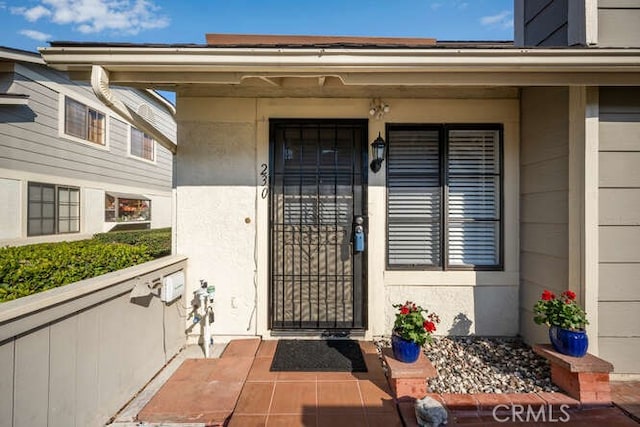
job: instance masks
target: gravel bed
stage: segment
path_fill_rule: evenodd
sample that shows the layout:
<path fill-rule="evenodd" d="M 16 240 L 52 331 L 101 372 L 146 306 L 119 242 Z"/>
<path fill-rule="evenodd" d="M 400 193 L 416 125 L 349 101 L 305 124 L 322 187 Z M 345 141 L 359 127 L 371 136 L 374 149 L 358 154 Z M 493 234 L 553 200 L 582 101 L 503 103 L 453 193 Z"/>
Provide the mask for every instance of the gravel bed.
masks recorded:
<path fill-rule="evenodd" d="M 438 376 L 428 380 L 429 391 L 436 393 L 511 393 L 556 392 L 560 390 L 551 383 L 549 366 L 547 361 L 533 352 L 530 347 L 517 338 L 451 337 L 435 337 L 432 344 L 425 344 L 424 353 L 438 371 Z M 390 339 L 383 338 L 376 341 L 377 348 L 390 347 Z"/>

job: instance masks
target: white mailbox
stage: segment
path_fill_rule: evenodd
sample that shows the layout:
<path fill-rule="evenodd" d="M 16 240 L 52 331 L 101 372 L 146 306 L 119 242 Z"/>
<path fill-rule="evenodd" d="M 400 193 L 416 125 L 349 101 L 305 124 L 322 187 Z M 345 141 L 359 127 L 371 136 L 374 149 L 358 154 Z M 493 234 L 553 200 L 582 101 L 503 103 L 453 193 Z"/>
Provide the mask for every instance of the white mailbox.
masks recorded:
<path fill-rule="evenodd" d="M 182 296 L 184 289 L 185 280 L 184 271 L 181 270 L 175 273 L 165 276 L 162 283 L 160 299 L 165 302 L 171 302 Z"/>

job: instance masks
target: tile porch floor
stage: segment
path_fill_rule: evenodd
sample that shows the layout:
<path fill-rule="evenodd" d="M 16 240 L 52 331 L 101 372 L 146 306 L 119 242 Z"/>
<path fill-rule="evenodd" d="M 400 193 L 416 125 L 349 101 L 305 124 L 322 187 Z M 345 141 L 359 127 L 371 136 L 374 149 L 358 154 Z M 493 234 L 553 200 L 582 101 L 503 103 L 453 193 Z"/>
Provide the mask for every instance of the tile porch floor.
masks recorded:
<path fill-rule="evenodd" d="M 231 427 L 274 426 L 336 427 L 345 426 L 417 426 L 411 404 L 395 405 L 373 342 L 360 342 L 368 369 L 367 373 L 269 372 L 277 341 L 261 341 L 257 339 L 231 341 L 219 359 L 186 359 L 137 416 L 138 421 L 159 425 L 161 423 L 183 423 L 198 426 L 227 425 Z M 444 396 L 449 412 L 449 426 L 559 425 L 559 422 L 498 423 L 484 407 L 483 402 L 494 397 L 504 404 L 510 395 L 452 395 Z M 572 409 L 570 421 L 561 425 L 584 426 L 630 427 L 639 425 L 616 407 Z M 615 402 L 624 402 L 626 411 L 637 414 L 640 397 L 639 384 L 623 383 L 614 385 L 613 394 Z M 465 399 L 462 406 L 456 407 L 456 396 Z M 571 399 L 557 392 L 557 398 Z M 469 408 L 469 398 L 475 402 Z M 399 413 L 403 414 L 405 421 L 404 425 Z"/>

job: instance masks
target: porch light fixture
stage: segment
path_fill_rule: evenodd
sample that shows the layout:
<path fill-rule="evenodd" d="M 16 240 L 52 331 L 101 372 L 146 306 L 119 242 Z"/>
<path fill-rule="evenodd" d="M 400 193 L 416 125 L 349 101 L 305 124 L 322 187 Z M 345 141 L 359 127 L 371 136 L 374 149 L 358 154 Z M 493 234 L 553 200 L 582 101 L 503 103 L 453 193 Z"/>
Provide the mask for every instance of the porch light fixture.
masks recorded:
<path fill-rule="evenodd" d="M 376 173 L 380 170 L 385 156 L 386 143 L 379 132 L 378 136 L 371 144 L 372 155 L 373 159 L 370 164 L 370 167 L 373 172 Z"/>
<path fill-rule="evenodd" d="M 381 119 L 384 115 L 390 111 L 390 106 L 379 98 L 376 98 L 371 101 L 369 113 L 371 117 L 372 115 L 377 120 Z"/>

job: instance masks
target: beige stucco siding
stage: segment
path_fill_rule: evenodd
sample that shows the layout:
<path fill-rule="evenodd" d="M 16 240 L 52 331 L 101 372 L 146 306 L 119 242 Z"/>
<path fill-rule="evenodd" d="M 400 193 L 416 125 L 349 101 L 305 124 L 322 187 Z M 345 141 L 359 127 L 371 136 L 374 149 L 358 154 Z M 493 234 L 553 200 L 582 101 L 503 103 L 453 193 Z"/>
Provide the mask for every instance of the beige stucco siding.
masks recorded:
<path fill-rule="evenodd" d="M 528 342 L 543 342 L 547 340 L 545 327 L 534 325 L 532 307 L 544 289 L 550 289 L 558 294 L 567 289 L 568 283 L 568 93 L 567 88 L 524 88 L 521 93 L 521 142 L 520 165 L 521 170 L 520 221 L 521 231 L 520 250 L 521 268 L 520 321 L 521 333 Z"/>
<path fill-rule="evenodd" d="M 636 356 L 640 347 L 640 241 L 640 88 L 600 88 L 600 100 L 599 211 L 599 302 L 598 306 L 600 355 L 614 364 L 616 373 L 631 373 L 640 371 L 640 362 Z"/>
<path fill-rule="evenodd" d="M 194 99 L 186 98 L 178 101 L 179 120 L 178 131 L 180 145 L 176 168 L 176 217 L 177 253 L 189 255 L 189 282 L 187 292 L 189 299 L 201 279 L 216 287 L 214 334 L 219 335 L 253 335 L 255 331 L 255 318 L 253 314 L 255 269 L 256 169 L 255 100 L 242 100 L 223 102 L 212 99 Z M 190 330 L 194 340 L 201 332 L 198 328 Z"/>
<path fill-rule="evenodd" d="M 369 227 L 368 244 L 368 336 L 390 334 L 394 310 L 390 304 L 410 299 L 440 314 L 443 320 L 440 333 L 515 335 L 518 331 L 517 309 L 519 268 L 518 195 L 519 183 L 518 160 L 519 111 L 517 99 L 387 99 L 392 111 L 381 120 L 370 119 L 368 115 L 370 99 L 230 98 L 178 97 L 178 131 L 180 143 L 176 174 L 177 232 L 177 253 L 189 256 L 189 278 L 187 295 L 192 295 L 200 278 L 216 285 L 215 320 L 213 331 L 219 337 L 257 334 L 269 337 L 268 313 L 269 259 L 269 199 L 260 197 L 263 187 L 259 180 L 260 165 L 269 163 L 269 118 L 354 118 L 369 119 L 369 140 L 384 132 L 386 123 L 500 123 L 504 125 L 504 177 L 505 270 L 500 272 L 385 271 L 386 237 L 386 197 L 384 168 L 377 174 L 369 172 L 368 203 Z M 194 329 L 190 339 L 195 340 L 201 331 Z"/>

